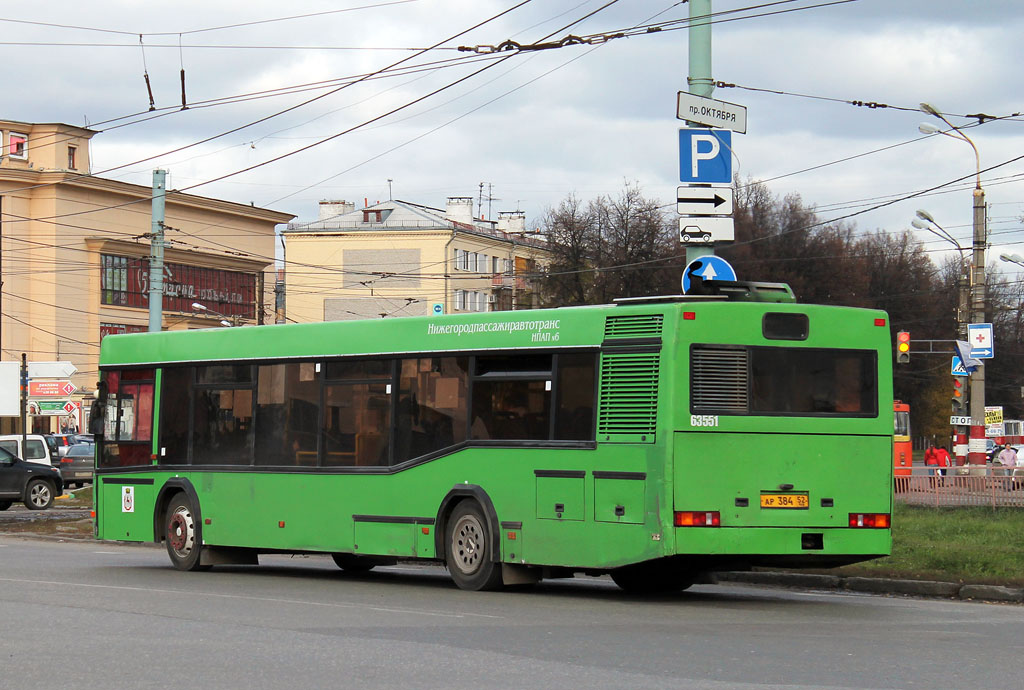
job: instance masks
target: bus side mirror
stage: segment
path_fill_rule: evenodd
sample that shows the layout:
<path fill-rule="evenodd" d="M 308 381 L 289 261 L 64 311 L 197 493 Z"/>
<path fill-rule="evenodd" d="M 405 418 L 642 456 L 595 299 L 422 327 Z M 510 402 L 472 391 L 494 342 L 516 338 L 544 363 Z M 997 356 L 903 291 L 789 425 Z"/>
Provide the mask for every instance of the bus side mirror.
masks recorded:
<path fill-rule="evenodd" d="M 102 436 L 104 432 L 104 419 L 105 405 L 99 400 L 94 400 L 91 406 L 90 411 L 89 433 L 95 436 Z"/>

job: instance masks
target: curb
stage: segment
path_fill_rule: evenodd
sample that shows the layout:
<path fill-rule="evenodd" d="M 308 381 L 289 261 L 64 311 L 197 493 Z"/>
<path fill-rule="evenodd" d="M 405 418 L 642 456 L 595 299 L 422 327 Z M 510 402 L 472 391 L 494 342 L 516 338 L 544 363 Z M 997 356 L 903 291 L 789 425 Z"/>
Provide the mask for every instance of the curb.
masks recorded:
<path fill-rule="evenodd" d="M 921 580 L 905 580 L 886 578 L 877 578 L 764 571 L 750 572 L 724 572 L 714 573 L 715 584 L 734 583 L 804 589 L 816 589 L 859 592 L 876 594 L 917 596 L 921 597 L 1018 603 L 1024 603 L 1024 589 L 994 585 L 974 584 Z"/>

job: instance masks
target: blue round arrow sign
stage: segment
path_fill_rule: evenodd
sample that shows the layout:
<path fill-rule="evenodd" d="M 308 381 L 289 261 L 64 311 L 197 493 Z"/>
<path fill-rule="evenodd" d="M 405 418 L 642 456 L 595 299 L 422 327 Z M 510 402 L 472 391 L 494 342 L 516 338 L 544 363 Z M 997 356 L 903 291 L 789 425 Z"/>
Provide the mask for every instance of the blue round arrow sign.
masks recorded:
<path fill-rule="evenodd" d="M 690 276 L 694 275 L 706 280 L 717 280 L 736 281 L 737 277 L 735 270 L 725 259 L 715 255 L 706 255 L 698 258 L 690 262 L 684 270 L 682 278 L 682 288 L 684 294 L 689 293 L 690 287 Z"/>

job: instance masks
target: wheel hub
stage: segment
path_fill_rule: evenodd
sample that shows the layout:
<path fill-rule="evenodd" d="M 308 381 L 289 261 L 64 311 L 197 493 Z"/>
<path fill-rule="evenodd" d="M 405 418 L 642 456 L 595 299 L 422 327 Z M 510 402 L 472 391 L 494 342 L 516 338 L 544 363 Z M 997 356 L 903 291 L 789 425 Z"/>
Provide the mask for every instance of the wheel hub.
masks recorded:
<path fill-rule="evenodd" d="M 191 549 L 193 540 L 191 519 L 187 513 L 179 512 L 175 512 L 172 516 L 168 524 L 168 532 L 167 537 L 172 548 L 178 553 L 187 554 Z"/>
<path fill-rule="evenodd" d="M 456 526 L 453 536 L 453 551 L 456 555 L 455 562 L 460 571 L 467 574 L 475 572 L 480 566 L 480 551 L 479 546 L 482 530 L 478 522 L 470 516 L 464 516 Z"/>

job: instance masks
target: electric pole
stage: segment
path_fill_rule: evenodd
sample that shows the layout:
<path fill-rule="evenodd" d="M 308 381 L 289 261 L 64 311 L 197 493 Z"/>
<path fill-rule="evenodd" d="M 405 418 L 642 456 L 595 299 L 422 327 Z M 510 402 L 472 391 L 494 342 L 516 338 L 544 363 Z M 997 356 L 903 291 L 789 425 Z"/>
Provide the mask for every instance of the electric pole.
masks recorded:
<path fill-rule="evenodd" d="M 164 263 L 163 259 L 164 251 L 164 235 L 165 199 L 166 191 L 165 187 L 166 171 L 158 169 L 153 171 L 152 217 L 151 236 L 149 303 L 149 313 L 148 332 L 160 332 L 162 328 L 162 308 Z"/>

